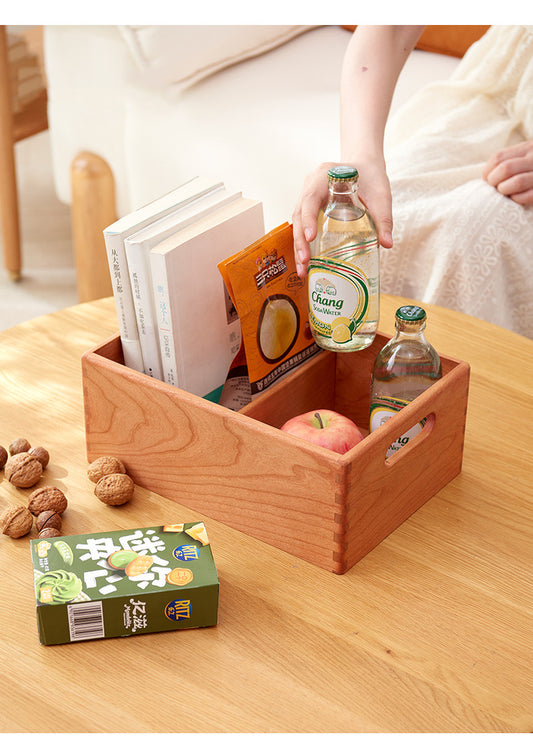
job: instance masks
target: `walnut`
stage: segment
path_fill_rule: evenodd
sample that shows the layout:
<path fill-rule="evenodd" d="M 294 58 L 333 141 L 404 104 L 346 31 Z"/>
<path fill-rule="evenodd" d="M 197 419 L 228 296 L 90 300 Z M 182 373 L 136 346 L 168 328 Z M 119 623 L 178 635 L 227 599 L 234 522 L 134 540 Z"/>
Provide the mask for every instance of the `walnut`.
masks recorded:
<path fill-rule="evenodd" d="M 12 456 L 5 466 L 5 474 L 9 482 L 18 487 L 28 488 L 36 484 L 42 475 L 42 465 L 38 460 L 26 452 L 22 452 Z"/>
<path fill-rule="evenodd" d="M 113 456 L 102 456 L 94 461 L 89 465 L 87 473 L 89 478 L 92 482 L 97 483 L 103 476 L 117 473 L 122 474 L 126 474 L 126 469 L 123 463 Z"/>
<path fill-rule="evenodd" d="M 45 528 L 39 532 L 38 537 L 41 538 L 45 538 L 56 537 L 61 535 L 61 533 L 58 529 L 52 528 Z"/>
<path fill-rule="evenodd" d="M 3 469 L 7 461 L 8 457 L 8 453 L 6 449 L 2 446 L 0 444 L 0 470 Z"/>
<path fill-rule="evenodd" d="M 106 475 L 99 479 L 94 492 L 97 497 L 103 502 L 110 505 L 120 505 L 129 501 L 133 495 L 135 486 L 134 482 L 128 475 L 119 473 Z"/>
<path fill-rule="evenodd" d="M 14 538 L 19 538 L 29 533 L 33 525 L 33 516 L 27 507 L 20 506 L 11 506 L 1 515 L 2 532 L 7 535 Z"/>
<path fill-rule="evenodd" d="M 36 490 L 31 494 L 28 506 L 29 510 L 36 516 L 46 511 L 52 511 L 60 515 L 67 507 L 68 502 L 63 492 L 56 487 L 50 486 L 45 486 Z"/>
<path fill-rule="evenodd" d="M 28 454 L 38 459 L 41 464 L 43 471 L 45 470 L 50 460 L 50 456 L 48 452 L 45 448 L 41 446 L 37 446 L 29 449 Z"/>
<path fill-rule="evenodd" d="M 23 452 L 27 452 L 31 447 L 31 446 L 27 439 L 23 438 L 16 438 L 9 446 L 9 452 L 12 456 Z"/>
<path fill-rule="evenodd" d="M 36 527 L 38 532 L 41 532 L 43 529 L 48 528 L 58 530 L 60 530 L 62 525 L 62 520 L 60 515 L 54 511 L 50 510 L 46 510 L 38 514 L 36 521 Z"/>

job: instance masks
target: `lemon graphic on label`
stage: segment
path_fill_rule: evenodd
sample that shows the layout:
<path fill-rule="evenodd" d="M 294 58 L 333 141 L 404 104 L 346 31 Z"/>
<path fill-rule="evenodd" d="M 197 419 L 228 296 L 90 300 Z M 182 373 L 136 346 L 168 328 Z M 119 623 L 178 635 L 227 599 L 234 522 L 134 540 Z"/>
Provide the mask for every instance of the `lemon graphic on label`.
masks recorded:
<path fill-rule="evenodd" d="M 349 327 L 345 325 L 339 325 L 332 331 L 331 336 L 332 340 L 338 343 L 345 343 L 351 339 L 351 335 Z"/>
<path fill-rule="evenodd" d="M 350 340 L 352 336 L 351 325 L 351 319 L 342 316 L 339 316 L 332 321 L 331 326 L 331 339 L 337 343 L 344 343 Z"/>
<path fill-rule="evenodd" d="M 351 322 L 350 318 L 342 316 L 340 316 L 331 321 L 331 330 L 334 330 L 337 326 L 341 325 L 345 326 L 349 326 Z"/>

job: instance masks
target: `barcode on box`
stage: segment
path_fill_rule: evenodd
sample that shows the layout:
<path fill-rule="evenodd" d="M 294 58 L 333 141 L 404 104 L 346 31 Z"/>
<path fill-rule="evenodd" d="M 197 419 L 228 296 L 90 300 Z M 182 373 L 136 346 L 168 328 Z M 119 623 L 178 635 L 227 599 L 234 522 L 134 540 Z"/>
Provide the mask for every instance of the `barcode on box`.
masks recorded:
<path fill-rule="evenodd" d="M 103 616 L 102 601 L 75 604 L 71 604 L 67 606 L 69 627 L 70 641 L 76 641 L 105 638 Z"/>

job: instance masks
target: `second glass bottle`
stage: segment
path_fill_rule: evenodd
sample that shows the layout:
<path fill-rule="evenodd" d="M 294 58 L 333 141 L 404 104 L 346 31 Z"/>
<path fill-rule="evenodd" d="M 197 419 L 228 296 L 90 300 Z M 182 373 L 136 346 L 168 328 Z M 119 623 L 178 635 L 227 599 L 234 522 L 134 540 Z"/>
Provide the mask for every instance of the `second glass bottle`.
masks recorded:
<path fill-rule="evenodd" d="M 395 319 L 395 334 L 385 345 L 377 355 L 373 370 L 371 383 L 370 418 L 370 432 L 373 432 L 442 377 L 442 369 L 439 355 L 425 337 L 426 311 L 418 305 L 407 305 L 397 308 Z M 391 456 L 421 431 L 426 423 L 423 419 L 391 444 L 387 453 L 387 457 Z"/>

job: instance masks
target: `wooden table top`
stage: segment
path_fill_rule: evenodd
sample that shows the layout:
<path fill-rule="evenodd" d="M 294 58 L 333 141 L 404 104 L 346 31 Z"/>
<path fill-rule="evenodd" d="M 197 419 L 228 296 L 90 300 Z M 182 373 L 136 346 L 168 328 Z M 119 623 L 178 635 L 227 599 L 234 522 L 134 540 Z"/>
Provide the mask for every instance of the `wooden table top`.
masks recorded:
<path fill-rule="evenodd" d="M 343 576 L 331 574 L 142 488 L 128 505 L 113 509 L 99 502 L 87 477 L 80 360 L 82 353 L 118 331 L 111 298 L 81 305 L 25 323 L 0 334 L 0 445 L 21 436 L 48 449 L 52 458 L 40 485 L 58 485 L 70 500 L 63 524 L 65 535 L 205 519 L 220 579 L 219 623 L 217 627 L 44 647 L 38 641 L 28 536 L 17 540 L 0 534 L 1 617 L 0 728 L 1 732 L 529 732 L 533 730 L 533 653 L 532 648 L 533 484 L 533 342 L 490 324 L 428 305 L 428 338 L 443 354 L 471 363 L 471 381 L 462 473 Z M 11 486 L 0 470 L 0 509 L 27 502 L 28 491 Z M 395 308 L 404 300 L 383 296 L 380 330 L 392 334 Z"/>

